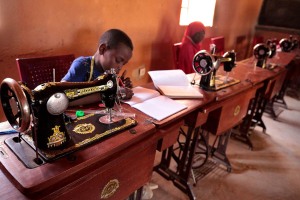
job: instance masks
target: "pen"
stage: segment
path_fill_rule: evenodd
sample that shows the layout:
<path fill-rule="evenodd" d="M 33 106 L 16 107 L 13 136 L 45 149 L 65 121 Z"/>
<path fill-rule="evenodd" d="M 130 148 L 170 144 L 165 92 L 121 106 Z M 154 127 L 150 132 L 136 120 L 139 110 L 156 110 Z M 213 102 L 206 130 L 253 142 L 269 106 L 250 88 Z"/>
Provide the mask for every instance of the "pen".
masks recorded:
<path fill-rule="evenodd" d="M 121 86 L 124 87 L 125 86 L 121 78 L 119 76 L 118 80 L 119 78 L 118 82 L 120 87 Z"/>
<path fill-rule="evenodd" d="M 13 129 L 10 130 L 0 131 L 0 135 L 10 134 L 17 133 L 19 132 Z"/>

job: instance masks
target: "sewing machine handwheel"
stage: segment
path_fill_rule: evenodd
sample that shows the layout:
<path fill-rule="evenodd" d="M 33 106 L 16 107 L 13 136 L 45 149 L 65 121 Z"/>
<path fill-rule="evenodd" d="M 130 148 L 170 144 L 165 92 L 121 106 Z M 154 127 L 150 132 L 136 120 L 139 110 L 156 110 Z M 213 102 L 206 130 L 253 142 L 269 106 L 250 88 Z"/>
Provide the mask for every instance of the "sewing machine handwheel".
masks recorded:
<path fill-rule="evenodd" d="M 23 132 L 23 131 L 27 130 L 30 124 L 30 108 L 25 94 L 20 85 L 14 80 L 10 78 L 7 78 L 2 81 L 0 90 L 1 92 L 1 99 L 3 110 L 7 118 L 7 119 L 13 128 L 19 132 Z"/>
<path fill-rule="evenodd" d="M 206 75 L 213 71 L 214 66 L 213 63 L 214 63 L 214 59 L 209 53 L 204 50 L 202 50 L 198 52 L 194 55 L 193 62 L 193 68 L 195 72 L 201 75 Z"/>
<path fill-rule="evenodd" d="M 280 40 L 279 43 L 280 47 L 283 52 L 290 52 L 292 48 L 292 43 L 289 39 L 285 38 L 284 38 Z"/>
<path fill-rule="evenodd" d="M 195 169 L 200 168 L 207 162 L 209 155 L 209 146 L 204 134 L 202 131 L 199 135 L 199 138 L 197 142 L 197 146 L 194 154 L 199 156 L 195 156 L 194 163 L 192 164 L 192 168 Z M 207 132 L 206 134 L 208 134 Z"/>
<path fill-rule="evenodd" d="M 258 43 L 260 44 L 256 44 L 253 49 L 253 54 L 256 59 L 264 59 L 270 56 L 271 55 L 271 51 L 269 47 L 266 44 L 262 43 Z"/>

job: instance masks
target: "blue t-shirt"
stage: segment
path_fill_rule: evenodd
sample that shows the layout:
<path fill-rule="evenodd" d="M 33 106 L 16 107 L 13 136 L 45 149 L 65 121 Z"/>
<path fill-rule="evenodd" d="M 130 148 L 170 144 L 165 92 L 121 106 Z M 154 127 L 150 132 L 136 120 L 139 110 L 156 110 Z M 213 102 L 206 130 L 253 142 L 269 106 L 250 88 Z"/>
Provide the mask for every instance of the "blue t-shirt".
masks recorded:
<path fill-rule="evenodd" d="M 79 57 L 75 59 L 72 63 L 70 68 L 67 73 L 62 79 L 68 82 L 84 82 L 88 81 L 90 74 L 91 68 L 91 64 L 92 56 L 88 56 L 90 57 Z M 90 80 L 93 80 L 103 73 L 101 73 L 101 72 L 94 67 L 93 72 L 92 79 Z"/>

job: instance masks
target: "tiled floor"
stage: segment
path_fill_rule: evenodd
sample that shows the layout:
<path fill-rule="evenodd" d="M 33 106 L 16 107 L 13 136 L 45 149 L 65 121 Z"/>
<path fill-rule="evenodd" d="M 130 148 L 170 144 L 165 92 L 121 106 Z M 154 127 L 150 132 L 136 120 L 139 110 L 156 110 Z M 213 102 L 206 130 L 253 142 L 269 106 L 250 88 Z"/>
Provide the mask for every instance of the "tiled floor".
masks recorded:
<path fill-rule="evenodd" d="M 266 125 L 267 129 L 264 134 L 261 127 L 256 127 L 251 135 L 251 139 L 254 147 L 252 151 L 243 143 L 234 139 L 230 139 L 227 151 L 227 155 L 232 165 L 232 170 L 229 174 L 223 165 L 215 165 L 210 161 L 211 168 L 207 174 L 201 178 L 193 188 L 195 194 L 197 199 L 216 200 L 220 199 L 225 200 L 237 199 L 250 200 L 279 200 L 283 199 L 296 200 L 300 199 L 300 105 L 300 101 L 294 98 L 287 96 L 285 97 L 288 107 L 278 116 L 277 120 L 273 120 L 268 114 L 264 114 L 263 120 Z M 153 172 L 152 183 L 158 184 L 158 189 L 153 190 L 153 200 L 184 200 L 189 198 L 173 185 L 171 181 L 167 181 L 155 172 Z M 156 157 L 156 164 L 160 158 L 159 152 Z"/>

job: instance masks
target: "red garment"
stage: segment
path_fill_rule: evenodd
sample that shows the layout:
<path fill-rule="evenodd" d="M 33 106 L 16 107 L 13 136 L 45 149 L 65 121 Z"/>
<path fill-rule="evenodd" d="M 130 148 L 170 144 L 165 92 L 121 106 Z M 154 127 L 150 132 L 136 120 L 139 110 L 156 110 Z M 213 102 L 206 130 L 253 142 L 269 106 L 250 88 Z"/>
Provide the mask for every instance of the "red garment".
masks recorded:
<path fill-rule="evenodd" d="M 196 44 L 193 42 L 191 38 L 195 33 L 200 32 L 205 30 L 205 26 L 200 22 L 193 22 L 189 24 L 186 29 L 182 40 L 182 44 L 180 48 L 179 57 L 178 59 L 179 69 L 182 69 L 186 74 L 190 73 L 194 73 L 192 63 L 194 55 L 201 49 L 200 43 Z"/>

